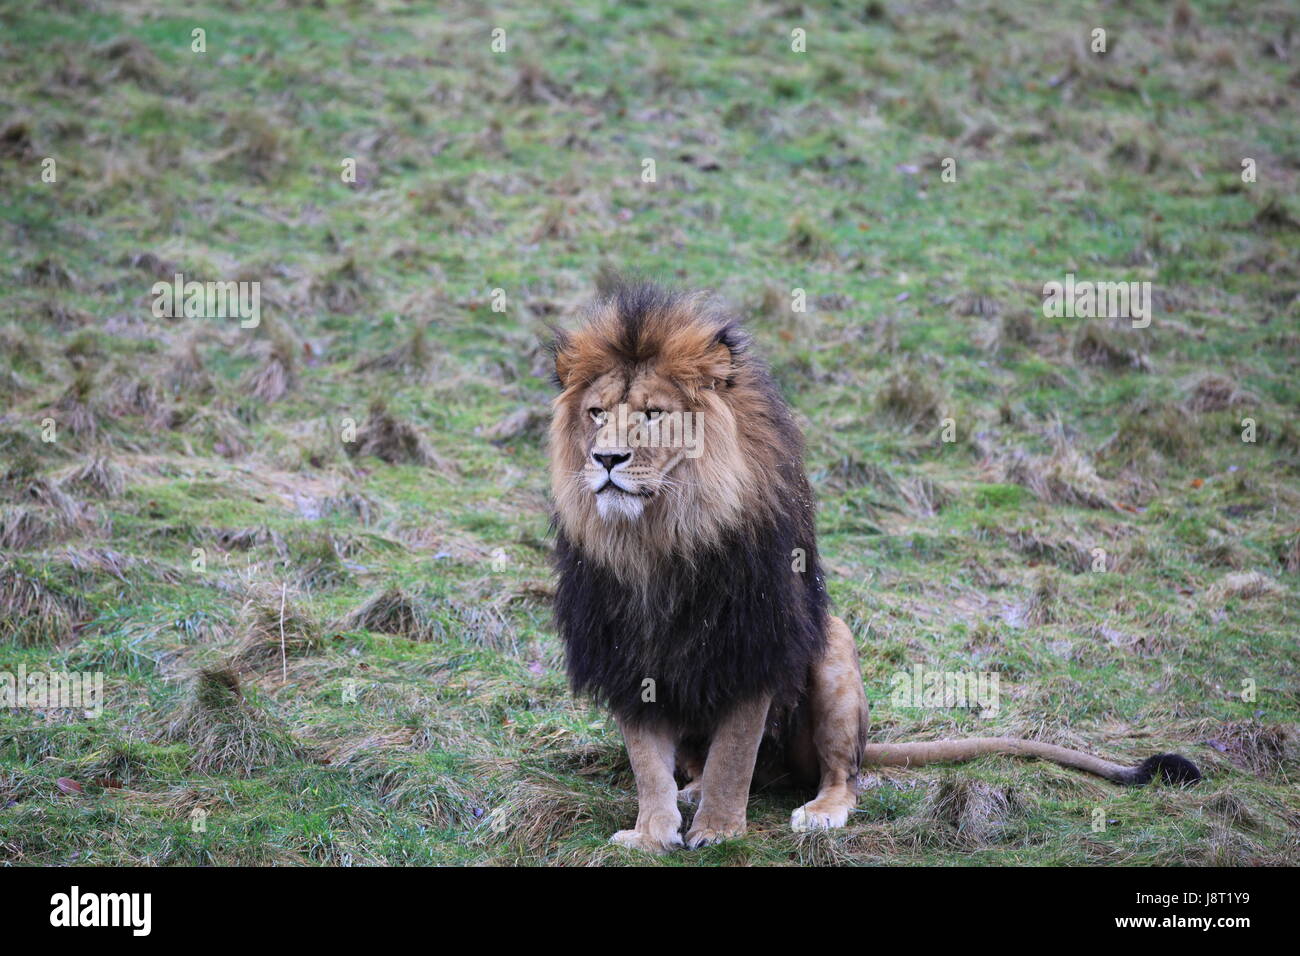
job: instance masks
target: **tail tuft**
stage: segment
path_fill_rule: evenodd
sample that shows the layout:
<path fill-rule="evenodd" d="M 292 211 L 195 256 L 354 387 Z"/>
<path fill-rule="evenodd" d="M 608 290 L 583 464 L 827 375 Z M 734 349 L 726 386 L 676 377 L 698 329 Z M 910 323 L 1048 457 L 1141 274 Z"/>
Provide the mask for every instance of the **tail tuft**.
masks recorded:
<path fill-rule="evenodd" d="M 1159 774 L 1166 783 L 1185 785 L 1197 783 L 1202 779 L 1202 775 L 1196 766 L 1190 760 L 1177 754 L 1169 753 L 1161 753 L 1148 758 L 1139 766 L 1130 771 L 1130 775 L 1123 782 L 1134 785 L 1146 785 Z"/>

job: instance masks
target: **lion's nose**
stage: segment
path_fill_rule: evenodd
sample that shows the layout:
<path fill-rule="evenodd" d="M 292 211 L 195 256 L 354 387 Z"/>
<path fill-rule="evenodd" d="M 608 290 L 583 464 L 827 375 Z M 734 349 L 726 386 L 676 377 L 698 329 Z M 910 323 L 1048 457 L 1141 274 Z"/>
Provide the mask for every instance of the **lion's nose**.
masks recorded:
<path fill-rule="evenodd" d="M 613 454 L 593 453 L 592 457 L 598 464 L 603 466 L 607 472 L 612 472 L 613 468 L 617 465 L 627 461 L 631 458 L 631 454 Z"/>

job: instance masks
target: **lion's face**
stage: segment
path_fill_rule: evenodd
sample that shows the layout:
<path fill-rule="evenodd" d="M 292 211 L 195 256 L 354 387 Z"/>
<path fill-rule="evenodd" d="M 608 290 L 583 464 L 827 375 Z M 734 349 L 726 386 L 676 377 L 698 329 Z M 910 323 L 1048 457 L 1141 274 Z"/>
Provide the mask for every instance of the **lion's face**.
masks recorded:
<path fill-rule="evenodd" d="M 646 303 L 615 300 L 599 303 L 578 330 L 560 334 L 555 344 L 556 376 L 562 391 L 554 401 L 550 438 L 551 473 L 557 520 L 568 537 L 594 558 L 623 569 L 634 563 L 644 568 L 654 555 L 680 553 L 717 540 L 725 529 L 740 524 L 742 516 L 771 508 L 764 469 L 777 463 L 765 404 L 758 399 L 753 372 L 740 353 L 738 333 L 696 298 L 684 297 Z"/>
<path fill-rule="evenodd" d="M 691 471 L 680 466 L 703 454 L 702 414 L 688 406 L 679 387 L 652 368 L 636 372 L 629 382 L 617 369 L 604 374 L 583 391 L 580 403 L 588 421 L 582 436 L 584 449 L 582 479 L 595 498 L 596 513 L 605 521 L 638 521 L 648 503 L 674 486 L 674 473 Z"/>

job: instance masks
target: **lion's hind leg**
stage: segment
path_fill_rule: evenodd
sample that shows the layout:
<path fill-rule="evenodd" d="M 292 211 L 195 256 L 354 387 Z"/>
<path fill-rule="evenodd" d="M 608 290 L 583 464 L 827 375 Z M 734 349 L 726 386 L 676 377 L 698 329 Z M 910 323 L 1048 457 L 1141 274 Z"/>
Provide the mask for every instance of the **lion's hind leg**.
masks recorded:
<path fill-rule="evenodd" d="M 678 792 L 678 801 L 691 806 L 698 806 L 702 792 L 704 761 L 703 757 L 697 752 L 690 752 L 684 756 L 679 756 L 679 768 L 686 781 Z"/>
<path fill-rule="evenodd" d="M 811 741 L 816 757 L 820 782 L 817 797 L 792 813 L 791 826 L 796 831 L 843 827 L 857 801 L 856 783 L 867 731 L 868 707 L 862 682 L 857 649 L 851 633 L 842 620 L 833 617 L 829 619 L 827 647 L 823 658 L 813 666 L 806 705 L 812 724 Z"/>

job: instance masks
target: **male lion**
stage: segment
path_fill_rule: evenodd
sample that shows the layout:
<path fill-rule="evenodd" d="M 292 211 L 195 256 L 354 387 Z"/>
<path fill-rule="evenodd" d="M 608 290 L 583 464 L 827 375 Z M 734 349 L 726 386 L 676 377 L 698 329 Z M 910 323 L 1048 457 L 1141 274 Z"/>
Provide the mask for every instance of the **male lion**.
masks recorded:
<path fill-rule="evenodd" d="M 622 732 L 636 780 L 640 808 L 634 828 L 612 835 L 618 844 L 661 853 L 683 844 L 678 798 L 699 804 L 684 843 L 692 849 L 744 833 L 751 781 L 817 785 L 816 797 L 793 812 L 792 825 L 797 830 L 844 826 L 857 798 L 856 780 L 862 762 L 905 766 L 998 753 L 1043 757 L 1124 783 L 1144 783 L 1157 773 L 1178 782 L 1200 779 L 1195 767 L 1179 755 L 1159 754 L 1134 769 L 1049 744 L 1010 737 L 867 746 L 868 711 L 854 639 L 843 621 L 830 615 L 814 534 L 814 499 L 803 468 L 801 433 L 762 362 L 753 355 L 738 324 L 706 295 L 674 293 L 644 283 L 623 285 L 598 300 L 577 330 L 556 332 L 553 348 L 558 396 L 554 402 L 550 446 L 558 572 L 556 611 L 572 687 L 610 707 Z"/>

